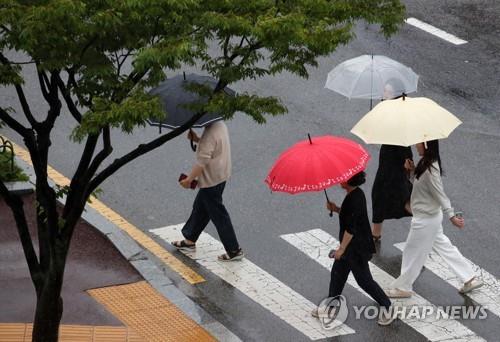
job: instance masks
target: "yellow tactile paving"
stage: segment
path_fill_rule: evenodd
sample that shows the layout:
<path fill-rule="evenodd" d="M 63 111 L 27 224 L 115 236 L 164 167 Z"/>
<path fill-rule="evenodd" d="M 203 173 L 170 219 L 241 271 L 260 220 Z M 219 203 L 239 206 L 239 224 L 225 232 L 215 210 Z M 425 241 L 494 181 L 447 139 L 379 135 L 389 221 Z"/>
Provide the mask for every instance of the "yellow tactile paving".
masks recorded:
<path fill-rule="evenodd" d="M 98 326 L 78 325 L 61 325 L 59 332 L 59 342 L 144 342 L 148 341 L 129 328 L 125 327 Z M 32 336 L 32 323 L 0 323 L 0 342 L 31 342 Z"/>
<path fill-rule="evenodd" d="M 134 240 L 152 253 L 191 284 L 197 284 L 205 281 L 205 279 L 166 250 L 161 245 L 157 243 L 150 237 L 138 228 L 131 224 L 121 216 L 96 198 L 92 197 L 91 201 L 88 205 L 96 210 L 105 217 L 131 236 Z M 48 176 L 57 184 L 61 186 L 70 185 L 70 180 L 50 166 L 48 168 Z M 18 145 L 13 143 L 16 155 L 18 157 L 32 166 L 31 158 L 28 151 Z"/>
<path fill-rule="evenodd" d="M 103 305 L 112 313 L 125 324 L 142 336 L 148 341 L 158 342 L 177 341 L 193 342 L 216 341 L 210 334 L 199 325 L 187 316 L 173 304 L 162 296 L 145 281 L 123 285 L 100 288 L 87 291 L 91 296 Z"/>

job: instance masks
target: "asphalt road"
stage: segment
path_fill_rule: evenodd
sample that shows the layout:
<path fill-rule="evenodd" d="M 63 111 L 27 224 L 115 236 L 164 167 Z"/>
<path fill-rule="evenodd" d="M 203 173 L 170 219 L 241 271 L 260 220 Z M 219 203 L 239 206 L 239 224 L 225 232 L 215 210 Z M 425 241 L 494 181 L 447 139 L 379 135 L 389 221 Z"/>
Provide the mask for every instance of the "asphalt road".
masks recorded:
<path fill-rule="evenodd" d="M 241 244 L 250 260 L 311 301 L 317 302 L 328 293 L 329 272 L 282 239 L 280 235 L 320 228 L 335 236 L 338 232 L 338 219 L 330 218 L 324 208 L 324 196 L 320 193 L 291 196 L 270 193 L 263 182 L 270 167 L 281 152 L 298 140 L 306 139 L 306 135 L 340 135 L 356 139 L 348 131 L 368 110 L 369 102 L 348 100 L 323 88 L 327 73 L 337 64 L 347 59 L 369 53 L 386 55 L 412 67 L 420 76 L 418 96 L 430 97 L 459 117 L 464 123 L 441 145 L 445 188 L 455 208 L 464 211 L 467 226 L 461 232 L 445 222 L 445 232 L 465 256 L 498 278 L 500 274 L 499 251 L 500 238 L 499 227 L 500 179 L 498 175 L 500 152 L 500 3 L 493 0 L 485 1 L 471 0 L 413 1 L 407 3 L 408 16 L 417 18 L 468 41 L 465 45 L 457 46 L 406 24 L 398 34 L 387 40 L 377 33 L 377 27 L 360 23 L 357 28 L 357 38 L 347 46 L 341 47 L 329 57 L 321 59 L 319 67 L 311 70 L 307 80 L 287 74 L 234 84 L 235 91 L 279 96 L 289 109 L 287 116 L 269 119 L 266 125 L 258 125 L 241 113 L 228 123 L 232 140 L 233 176 L 226 189 L 225 200 L 232 217 Z M 177 180 L 179 173 L 189 171 L 193 158 L 187 140 L 182 136 L 124 168 L 102 186 L 102 200 L 133 223 L 145 230 L 182 223 L 187 219 L 195 193 L 178 188 Z M 209 281 L 195 287 L 186 284 L 175 274 L 170 274 L 182 290 L 193 298 L 242 339 L 252 341 L 303 341 L 306 337 L 203 268 L 180 256 L 199 271 Z M 424 337 L 400 321 L 387 328 L 379 328 L 374 321 L 356 320 L 350 316 L 346 322 L 357 334 L 338 337 L 339 341 L 371 340 L 376 341 L 425 341 Z M 410 220 L 386 221 L 380 252 L 372 262 L 396 278 L 400 273 L 401 254 L 392 244 L 406 240 Z M 53 153 L 50 157 L 50 164 L 68 177 L 73 174 L 81 146 L 69 143 L 67 139 L 74 124 L 69 117 L 58 121 L 53 140 Z M 455 289 L 428 271 L 424 271 L 415 284 L 415 291 L 436 305 L 461 305 L 468 302 Z M 133 135 L 113 134 L 116 157 L 157 135 L 155 128 L 136 129 Z M 484 339 L 495 341 L 500 333 L 500 319 L 492 314 L 486 321 L 460 321 Z M 378 146 L 367 146 L 373 157 L 367 172 L 369 180 L 363 188 L 369 195 L 377 166 Z M 36 79 L 32 71 L 26 70 L 34 82 L 27 82 L 30 102 L 42 109 L 42 99 L 33 86 Z M 371 302 L 347 285 L 345 292 L 353 304 L 366 304 Z M 17 107 L 12 89 L 0 88 L 0 100 Z M 335 188 L 329 191 L 331 198 L 339 203 L 343 196 L 341 189 Z M 210 226 L 207 232 L 216 237 L 215 229 Z"/>

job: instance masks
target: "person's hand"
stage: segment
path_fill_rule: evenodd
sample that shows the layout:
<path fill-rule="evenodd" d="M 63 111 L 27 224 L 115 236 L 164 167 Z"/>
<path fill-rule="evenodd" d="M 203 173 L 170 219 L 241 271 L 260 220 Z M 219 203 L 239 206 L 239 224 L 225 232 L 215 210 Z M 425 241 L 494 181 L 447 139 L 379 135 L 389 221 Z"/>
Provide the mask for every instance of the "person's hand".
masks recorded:
<path fill-rule="evenodd" d="M 406 159 L 404 165 L 404 167 L 407 171 L 411 172 L 415 170 L 415 166 L 413 161 L 410 159 Z"/>
<path fill-rule="evenodd" d="M 340 245 L 339 248 L 335 251 L 334 255 L 334 259 L 336 260 L 340 260 L 343 254 L 344 254 L 344 250 Z"/>
<path fill-rule="evenodd" d="M 190 129 L 188 132 L 187 138 L 192 141 L 198 143 L 200 139 L 198 135 L 194 131 Z"/>
<path fill-rule="evenodd" d="M 184 179 L 179 182 L 179 183 L 182 187 L 186 189 L 190 189 L 190 184 L 191 186 L 192 179 L 191 179 L 188 177 Z"/>
<path fill-rule="evenodd" d="M 456 216 L 454 216 L 449 220 L 453 223 L 452 224 L 461 229 L 462 228 L 463 228 L 465 223 L 463 218 L 460 218 Z"/>
<path fill-rule="evenodd" d="M 334 202 L 327 201 L 326 206 L 327 210 L 331 212 L 336 212 L 337 214 L 340 210 L 340 209 Z"/>

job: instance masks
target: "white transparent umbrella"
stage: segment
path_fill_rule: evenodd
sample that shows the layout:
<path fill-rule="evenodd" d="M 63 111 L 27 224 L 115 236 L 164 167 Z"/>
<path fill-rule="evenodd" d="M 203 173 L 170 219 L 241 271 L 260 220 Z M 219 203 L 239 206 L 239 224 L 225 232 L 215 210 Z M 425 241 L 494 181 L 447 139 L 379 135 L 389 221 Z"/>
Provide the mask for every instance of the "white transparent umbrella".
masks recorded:
<path fill-rule="evenodd" d="M 392 98 L 404 94 L 408 94 L 417 91 L 418 80 L 419 76 L 410 68 L 400 63 L 385 56 L 377 55 L 363 55 L 344 62 L 335 67 L 328 75 L 325 87 L 349 98 L 364 99 L 377 99 Z M 390 94 L 386 94 L 389 90 Z"/>
<path fill-rule="evenodd" d="M 410 98 L 402 96 L 402 98 L 382 101 L 369 112 L 352 128 L 351 132 L 359 137 L 367 144 L 384 144 L 391 145 L 408 146 L 427 141 L 446 138 L 450 135 L 452 131 L 462 123 L 458 118 L 435 102 L 427 98 Z"/>

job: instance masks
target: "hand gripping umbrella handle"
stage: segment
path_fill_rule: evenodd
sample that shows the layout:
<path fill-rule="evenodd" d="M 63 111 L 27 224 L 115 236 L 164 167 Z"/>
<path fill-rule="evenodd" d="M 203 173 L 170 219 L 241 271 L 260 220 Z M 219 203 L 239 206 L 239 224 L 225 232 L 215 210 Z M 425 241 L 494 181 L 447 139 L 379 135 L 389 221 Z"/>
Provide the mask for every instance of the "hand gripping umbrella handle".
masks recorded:
<path fill-rule="evenodd" d="M 329 202 L 329 199 L 327 194 L 326 189 L 324 189 L 325 197 L 326 195 L 327 202 Z M 333 211 L 330 211 L 329 216 L 332 217 L 333 217 Z"/>
<path fill-rule="evenodd" d="M 191 148 L 193 152 L 196 152 L 197 147 L 194 143 L 193 139 L 191 137 L 190 142 Z M 192 128 L 191 130 L 190 128 L 190 132 L 193 132 Z"/>

